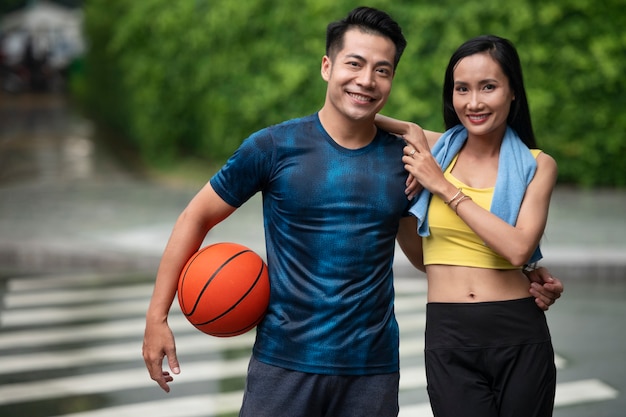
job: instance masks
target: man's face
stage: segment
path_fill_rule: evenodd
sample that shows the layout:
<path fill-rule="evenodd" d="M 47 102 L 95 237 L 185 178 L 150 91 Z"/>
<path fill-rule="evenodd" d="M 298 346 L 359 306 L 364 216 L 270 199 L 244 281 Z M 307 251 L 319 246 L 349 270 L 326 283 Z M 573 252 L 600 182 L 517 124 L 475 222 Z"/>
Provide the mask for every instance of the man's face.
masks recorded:
<path fill-rule="evenodd" d="M 347 31 L 344 36 L 342 49 L 336 52 L 334 57 L 324 56 L 322 63 L 322 76 L 328 84 L 325 107 L 330 106 L 343 117 L 355 121 L 365 120 L 370 121 L 383 108 L 390 94 L 394 72 L 395 45 L 390 39 L 378 34 L 367 33 L 355 28 Z"/>

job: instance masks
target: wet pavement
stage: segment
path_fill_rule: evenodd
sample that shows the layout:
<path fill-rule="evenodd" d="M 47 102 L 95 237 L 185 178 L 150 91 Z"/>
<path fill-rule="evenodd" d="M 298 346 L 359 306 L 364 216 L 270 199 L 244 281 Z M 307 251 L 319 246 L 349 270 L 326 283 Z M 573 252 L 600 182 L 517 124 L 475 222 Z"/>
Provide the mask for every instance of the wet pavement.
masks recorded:
<path fill-rule="evenodd" d="M 94 124 L 73 110 L 61 96 L 0 96 L 0 416 L 14 417 L 193 416 L 236 416 L 252 334 L 229 339 L 210 338 L 194 330 L 176 311 L 172 318 L 184 370 L 170 395 L 164 395 L 148 377 L 140 356 L 143 320 L 158 260 L 177 216 L 195 192 L 198 184 L 164 184 L 147 180 L 126 167 L 103 142 Z M 543 247 L 546 265 L 565 282 L 566 294 L 548 314 L 559 367 L 556 416 L 623 416 L 626 408 L 624 365 L 626 361 L 626 339 L 621 321 L 626 312 L 626 222 L 623 217 L 626 204 L 626 190 L 576 190 L 559 187 L 554 195 Z M 423 322 L 425 282 L 400 254 L 396 261 L 399 319 L 402 331 L 402 373 L 401 416 L 429 416 L 423 378 Z M 263 237 L 259 198 L 255 198 L 210 233 L 206 242 L 229 240 L 242 243 L 263 254 Z"/>

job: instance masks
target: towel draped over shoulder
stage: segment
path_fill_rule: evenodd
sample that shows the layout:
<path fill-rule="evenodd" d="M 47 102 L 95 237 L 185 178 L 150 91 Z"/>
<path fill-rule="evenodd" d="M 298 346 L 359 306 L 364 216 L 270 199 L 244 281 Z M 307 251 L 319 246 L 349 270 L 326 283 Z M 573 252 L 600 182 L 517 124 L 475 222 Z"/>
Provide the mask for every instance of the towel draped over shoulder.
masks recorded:
<path fill-rule="evenodd" d="M 527 187 L 533 178 L 537 167 L 536 160 L 528 148 L 511 127 L 507 127 L 500 149 L 497 178 L 492 201 L 490 211 L 511 225 L 515 226 L 523 198 Z M 467 139 L 467 130 L 461 125 L 457 125 L 444 133 L 432 148 L 431 152 L 444 172 Z M 428 221 L 428 209 L 432 195 L 428 190 L 424 189 L 418 194 L 410 211 L 418 219 L 418 234 L 423 237 L 430 236 Z M 543 257 L 538 246 L 528 263 L 533 263 L 538 261 Z"/>

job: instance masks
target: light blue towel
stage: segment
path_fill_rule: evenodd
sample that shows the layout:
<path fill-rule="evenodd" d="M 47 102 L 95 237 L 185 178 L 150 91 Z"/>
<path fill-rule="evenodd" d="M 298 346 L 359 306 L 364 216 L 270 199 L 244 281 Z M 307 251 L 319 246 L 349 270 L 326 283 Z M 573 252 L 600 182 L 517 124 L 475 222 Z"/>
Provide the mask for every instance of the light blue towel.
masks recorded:
<path fill-rule="evenodd" d="M 498 174 L 490 211 L 511 225 L 515 225 L 521 204 L 527 187 L 534 175 L 537 167 L 536 160 L 527 147 L 512 128 L 508 126 L 500 148 Z M 467 131 L 462 125 L 458 125 L 445 132 L 433 147 L 431 152 L 444 171 L 449 165 L 455 156 L 461 149 L 467 138 Z M 427 216 L 429 204 L 432 194 L 424 188 L 409 211 L 418 218 L 418 234 L 423 237 L 430 236 Z M 528 263 L 535 263 L 543 257 L 538 246 Z"/>

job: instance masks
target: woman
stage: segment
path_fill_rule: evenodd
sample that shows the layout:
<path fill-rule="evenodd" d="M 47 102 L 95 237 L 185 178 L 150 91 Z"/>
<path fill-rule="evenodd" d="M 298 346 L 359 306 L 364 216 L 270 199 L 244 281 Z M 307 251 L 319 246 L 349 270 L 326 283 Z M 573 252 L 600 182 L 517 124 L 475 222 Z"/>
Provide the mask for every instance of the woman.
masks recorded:
<path fill-rule="evenodd" d="M 552 344 L 544 313 L 528 295 L 528 280 L 522 269 L 541 257 L 538 245 L 546 225 L 550 198 L 557 178 L 557 167 L 554 159 L 536 148 L 519 58 L 514 46 L 507 40 L 494 36 L 480 36 L 461 45 L 451 58 L 445 76 L 443 96 L 446 131 L 441 137 L 433 132 L 425 132 L 431 151 L 422 143 L 424 133 L 416 125 L 383 117 L 376 121 L 382 128 L 404 135 L 408 143 L 403 160 L 408 171 L 424 187 L 411 211 L 417 217 L 423 248 L 407 249 L 422 251 L 428 282 L 425 360 L 429 395 L 434 415 L 456 417 L 551 416 L 554 402 L 556 374 Z"/>

